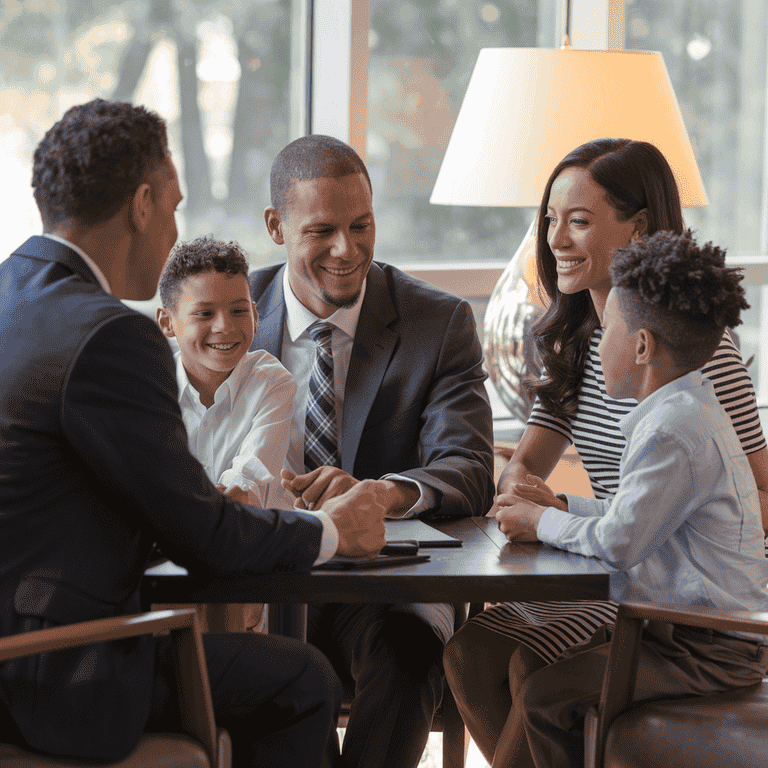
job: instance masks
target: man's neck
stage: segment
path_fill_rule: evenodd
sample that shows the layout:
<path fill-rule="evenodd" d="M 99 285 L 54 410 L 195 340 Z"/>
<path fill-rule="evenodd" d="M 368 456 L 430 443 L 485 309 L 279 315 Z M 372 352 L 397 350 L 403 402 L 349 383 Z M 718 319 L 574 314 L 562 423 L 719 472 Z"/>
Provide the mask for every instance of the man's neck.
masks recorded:
<path fill-rule="evenodd" d="M 112 293 L 119 297 L 126 296 L 126 266 L 129 244 L 124 232 L 117 228 L 112 219 L 102 224 L 87 227 L 78 223 L 66 222 L 46 230 L 45 234 L 53 235 L 67 241 L 78 248 L 89 257 L 98 268 L 109 285 Z"/>

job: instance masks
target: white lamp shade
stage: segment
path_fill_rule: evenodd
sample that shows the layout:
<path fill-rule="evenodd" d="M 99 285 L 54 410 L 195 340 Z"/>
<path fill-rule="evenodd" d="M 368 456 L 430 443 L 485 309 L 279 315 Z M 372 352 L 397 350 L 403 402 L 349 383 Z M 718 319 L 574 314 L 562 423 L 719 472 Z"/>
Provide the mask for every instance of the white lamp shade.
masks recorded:
<path fill-rule="evenodd" d="M 648 141 L 662 151 L 675 174 L 684 208 L 707 205 L 706 193 L 661 53 L 625 51 L 590 51 L 563 49 L 488 48 L 481 49 L 429 202 L 436 204 L 538 207 L 548 176 L 564 156 L 579 145 L 594 139 L 608 137 Z"/>

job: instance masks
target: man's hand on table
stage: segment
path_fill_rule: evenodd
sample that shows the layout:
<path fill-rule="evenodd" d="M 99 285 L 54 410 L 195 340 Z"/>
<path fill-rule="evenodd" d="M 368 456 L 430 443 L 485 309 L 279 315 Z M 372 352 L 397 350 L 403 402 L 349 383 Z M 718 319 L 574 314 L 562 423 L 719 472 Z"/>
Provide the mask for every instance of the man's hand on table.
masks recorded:
<path fill-rule="evenodd" d="M 339 496 L 323 503 L 322 508 L 334 522 L 338 530 L 339 538 L 337 553 L 344 556 L 363 557 L 375 557 L 385 544 L 385 534 L 384 517 L 387 511 L 385 504 L 387 492 L 383 485 L 385 481 L 365 480 L 356 482 L 351 489 Z"/>
<path fill-rule="evenodd" d="M 359 481 L 338 467 L 322 466 L 306 474 L 298 475 L 287 469 L 281 470 L 281 486 L 295 497 L 294 508 L 310 511 L 320 509 L 326 501 L 342 495 L 355 486 Z"/>
<path fill-rule="evenodd" d="M 281 470 L 281 486 L 295 496 L 294 507 L 311 511 L 323 508 L 326 502 L 345 493 L 360 482 L 338 467 L 323 466 L 303 475 L 298 475 L 287 469 Z M 386 515 L 397 517 L 402 515 L 414 506 L 419 499 L 420 493 L 417 486 L 413 483 L 396 480 L 377 480 L 381 493 L 381 501 L 386 508 Z"/>

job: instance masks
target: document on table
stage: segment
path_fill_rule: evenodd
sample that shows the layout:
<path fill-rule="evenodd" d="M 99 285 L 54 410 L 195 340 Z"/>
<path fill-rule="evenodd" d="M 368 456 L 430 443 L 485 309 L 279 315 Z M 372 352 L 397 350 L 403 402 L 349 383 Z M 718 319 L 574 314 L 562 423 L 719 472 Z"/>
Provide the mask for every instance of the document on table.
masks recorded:
<path fill-rule="evenodd" d="M 385 520 L 387 542 L 413 540 L 418 541 L 420 548 L 437 547 L 460 547 L 462 544 L 461 540 L 450 536 L 440 531 L 418 519 L 408 519 Z"/>

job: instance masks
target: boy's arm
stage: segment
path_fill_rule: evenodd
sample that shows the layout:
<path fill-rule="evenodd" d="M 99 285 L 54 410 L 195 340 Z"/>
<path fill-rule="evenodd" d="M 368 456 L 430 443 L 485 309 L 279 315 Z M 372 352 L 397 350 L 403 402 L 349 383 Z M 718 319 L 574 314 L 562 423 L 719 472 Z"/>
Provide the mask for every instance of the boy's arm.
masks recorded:
<path fill-rule="evenodd" d="M 538 523 L 537 533 L 539 540 L 560 548 L 599 558 L 617 569 L 625 570 L 639 563 L 664 544 L 695 509 L 695 492 L 689 456 L 681 444 L 667 435 L 657 434 L 627 455 L 619 487 L 615 498 L 601 502 L 609 505 L 603 517 L 582 517 L 550 508 L 544 511 Z M 579 510 L 595 501 L 569 496 L 569 509 L 572 502 Z"/>
<path fill-rule="evenodd" d="M 228 490 L 237 485 L 251 496 L 249 503 L 264 499 L 270 482 L 279 477 L 288 450 L 296 389 L 295 380 L 285 371 L 264 395 L 247 434 L 241 443 L 230 467 L 221 474 L 218 483 Z"/>

